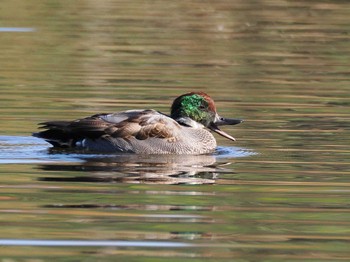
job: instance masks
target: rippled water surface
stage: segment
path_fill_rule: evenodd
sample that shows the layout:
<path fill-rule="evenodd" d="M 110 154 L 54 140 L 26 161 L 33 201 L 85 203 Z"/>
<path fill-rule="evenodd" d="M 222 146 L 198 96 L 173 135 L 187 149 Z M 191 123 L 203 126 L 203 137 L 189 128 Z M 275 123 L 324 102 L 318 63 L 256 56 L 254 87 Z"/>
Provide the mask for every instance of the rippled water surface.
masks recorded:
<path fill-rule="evenodd" d="M 178 261 L 350 261 L 350 131 L 350 80 L 349 76 L 350 56 L 350 4 L 346 1 L 184 1 L 6 1 L 1 4 L 0 115 L 0 261 Z M 220 115 L 245 119 L 243 124 L 222 128 L 238 140 L 232 142 L 216 136 L 219 146 L 215 154 L 199 156 L 143 156 L 127 154 L 89 154 L 52 150 L 46 142 L 30 136 L 37 130 L 37 123 L 49 120 L 74 119 L 104 112 L 114 112 L 134 108 L 151 108 L 168 113 L 171 102 L 177 96 L 188 91 L 203 91 L 214 97 Z"/>

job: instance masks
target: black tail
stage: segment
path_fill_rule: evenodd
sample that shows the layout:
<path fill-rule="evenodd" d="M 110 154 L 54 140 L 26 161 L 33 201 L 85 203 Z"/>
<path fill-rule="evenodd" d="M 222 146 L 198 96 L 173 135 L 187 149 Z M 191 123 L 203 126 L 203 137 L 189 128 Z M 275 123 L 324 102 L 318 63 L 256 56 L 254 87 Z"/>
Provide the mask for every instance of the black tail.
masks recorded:
<path fill-rule="evenodd" d="M 31 134 L 35 137 L 41 138 L 45 140 L 51 144 L 55 147 L 59 147 L 64 148 L 72 147 L 75 143 L 76 139 L 73 134 L 69 132 L 68 127 L 70 123 L 69 121 L 53 121 L 49 122 L 39 123 L 41 129 L 46 129 L 46 130 L 39 132 L 38 132 Z"/>

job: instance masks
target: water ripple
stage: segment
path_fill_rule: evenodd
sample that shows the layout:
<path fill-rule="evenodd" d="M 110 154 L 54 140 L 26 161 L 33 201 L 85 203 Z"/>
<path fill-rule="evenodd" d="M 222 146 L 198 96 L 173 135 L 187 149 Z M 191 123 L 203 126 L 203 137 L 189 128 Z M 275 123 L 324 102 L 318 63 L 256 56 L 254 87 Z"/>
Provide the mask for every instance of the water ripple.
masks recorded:
<path fill-rule="evenodd" d="M 138 155 L 132 154 L 92 154 L 58 151 L 50 152 L 48 144 L 41 140 L 33 137 L 11 136 L 0 136 L 0 164 L 43 163 L 63 162 L 72 163 L 83 162 L 93 160 L 105 159 L 109 158 L 113 160 L 120 159 L 129 160 L 142 159 Z M 204 159 L 210 158 L 211 162 L 215 162 L 218 159 L 226 159 L 251 156 L 257 154 L 249 149 L 238 147 L 218 147 L 214 155 L 206 155 L 186 157 L 186 159 L 189 158 L 193 159 L 191 166 L 195 162 L 201 164 Z M 175 155 L 173 156 L 167 155 L 157 158 L 166 159 L 173 158 L 172 162 L 182 162 L 184 157 L 180 155 Z M 147 159 L 152 158 L 150 155 Z"/>
<path fill-rule="evenodd" d="M 162 248 L 189 247 L 194 246 L 188 243 L 179 242 L 161 241 L 106 241 L 72 240 L 37 240 L 15 239 L 0 239 L 0 245 L 3 246 L 52 246 L 50 247 L 57 246 L 75 246 L 88 247 L 86 246 L 95 247 L 153 247 Z"/>
<path fill-rule="evenodd" d="M 18 27 L 0 27 L 0 32 L 33 32 L 37 30 L 34 28 Z"/>

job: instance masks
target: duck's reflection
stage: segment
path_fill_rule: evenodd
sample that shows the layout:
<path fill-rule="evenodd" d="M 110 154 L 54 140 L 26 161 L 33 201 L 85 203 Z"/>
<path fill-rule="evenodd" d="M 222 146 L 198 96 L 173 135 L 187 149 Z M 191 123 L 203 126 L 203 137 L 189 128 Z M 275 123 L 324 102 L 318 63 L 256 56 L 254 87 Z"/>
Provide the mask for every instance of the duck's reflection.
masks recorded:
<path fill-rule="evenodd" d="M 39 166 L 40 169 L 58 171 L 80 171 L 87 174 L 76 176 L 63 176 L 55 177 L 51 176 L 39 178 L 43 181 L 72 182 L 111 182 L 120 183 L 175 184 L 210 184 L 215 183 L 218 172 L 223 170 L 222 166 L 228 164 L 223 162 L 219 163 L 214 155 L 146 155 L 123 154 L 111 156 L 90 156 L 86 155 L 80 158 L 82 162 L 71 164 L 67 163 L 61 164 L 44 164 Z"/>

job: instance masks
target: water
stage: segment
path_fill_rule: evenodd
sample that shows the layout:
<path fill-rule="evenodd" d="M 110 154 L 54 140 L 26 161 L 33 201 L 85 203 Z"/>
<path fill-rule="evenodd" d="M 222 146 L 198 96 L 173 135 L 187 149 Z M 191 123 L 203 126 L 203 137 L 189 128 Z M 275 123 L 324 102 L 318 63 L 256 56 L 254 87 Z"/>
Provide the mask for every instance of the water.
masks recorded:
<path fill-rule="evenodd" d="M 350 219 L 349 207 L 350 188 L 349 76 L 349 10 L 347 1 L 210 1 L 150 1 L 70 1 L 48 2 L 30 0 L 22 3 L 3 1 L 1 10 L 0 109 L 0 258 L 5 261 L 53 260 L 115 261 L 117 256 L 121 261 L 204 261 L 349 261 Z M 223 129 L 237 139 L 235 143 L 216 136 L 219 146 L 216 154 L 201 156 L 149 156 L 101 154 L 83 154 L 50 150 L 48 144 L 30 136 L 42 121 L 85 117 L 100 112 L 114 112 L 134 108 L 153 108 L 167 113 L 172 100 L 177 96 L 188 91 L 204 91 L 214 97 L 220 115 L 245 119 L 244 123 Z"/>

